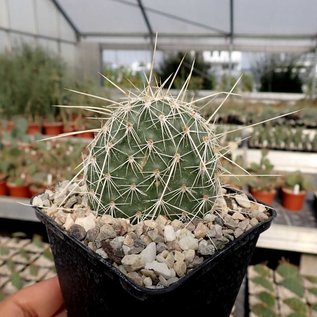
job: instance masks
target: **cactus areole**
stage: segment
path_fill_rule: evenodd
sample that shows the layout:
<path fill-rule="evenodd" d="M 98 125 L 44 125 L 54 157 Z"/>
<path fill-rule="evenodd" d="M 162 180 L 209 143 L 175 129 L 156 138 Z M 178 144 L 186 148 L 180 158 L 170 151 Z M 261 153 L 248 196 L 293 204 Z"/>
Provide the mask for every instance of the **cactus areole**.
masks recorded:
<path fill-rule="evenodd" d="M 167 94 L 158 88 L 156 94 L 151 89 L 146 90 L 143 95 L 134 98 L 129 97 L 113 111 L 111 116 L 100 130 L 89 147 L 89 154 L 85 161 L 85 173 L 84 178 L 88 187 L 90 203 L 93 209 L 99 214 L 110 214 L 115 217 L 122 217 L 146 219 L 154 219 L 160 214 L 164 215 L 171 219 L 186 217 L 202 217 L 211 210 L 220 189 L 220 183 L 217 176 L 218 166 L 217 140 L 212 129 L 206 120 L 200 116 L 190 103 Z"/>

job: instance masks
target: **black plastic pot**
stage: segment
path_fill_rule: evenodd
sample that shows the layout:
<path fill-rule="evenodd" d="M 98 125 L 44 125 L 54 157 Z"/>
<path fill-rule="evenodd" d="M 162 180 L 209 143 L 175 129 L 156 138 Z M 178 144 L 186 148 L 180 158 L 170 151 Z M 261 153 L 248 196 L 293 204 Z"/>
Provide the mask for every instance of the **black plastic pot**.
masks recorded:
<path fill-rule="evenodd" d="M 130 280 L 110 263 L 94 252 L 79 241 L 67 235 L 67 232 L 39 209 L 35 208 L 37 217 L 45 224 L 54 257 L 56 268 L 69 317 L 77 317 L 120 316 L 124 313 L 139 316 L 149 316 L 157 313 L 170 314 L 199 316 L 207 313 L 208 316 L 221 317 L 229 316 L 241 285 L 256 245 L 259 235 L 268 228 L 277 213 L 270 208 L 271 216 L 268 220 L 260 223 L 230 243 L 222 250 L 206 259 L 203 263 L 191 271 L 177 282 L 166 288 L 158 289 L 150 289 L 138 286 Z"/>

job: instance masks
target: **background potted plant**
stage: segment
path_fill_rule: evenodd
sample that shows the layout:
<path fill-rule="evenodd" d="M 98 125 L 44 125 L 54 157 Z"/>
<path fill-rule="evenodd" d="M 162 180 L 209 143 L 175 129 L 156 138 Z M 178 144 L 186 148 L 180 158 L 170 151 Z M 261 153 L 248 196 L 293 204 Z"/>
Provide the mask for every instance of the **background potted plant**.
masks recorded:
<path fill-rule="evenodd" d="M 242 176 L 241 178 L 241 169 L 240 166 L 243 166 L 244 161 L 242 156 L 238 156 L 233 159 L 232 155 L 229 154 L 229 153 L 225 153 L 221 162 L 221 164 L 226 173 L 225 173 L 221 175 L 222 183 L 224 184 L 228 184 L 229 186 L 237 189 L 243 191 L 246 189 L 247 182 L 246 177 Z M 240 176 L 236 176 L 236 175 L 240 175 Z"/>
<path fill-rule="evenodd" d="M 14 117 L 18 115 L 27 117 L 29 125 L 28 134 L 34 134 L 41 133 L 42 121 L 48 117 L 56 119 L 59 109 L 55 109 L 52 105 L 60 103 L 65 93 L 64 88 L 66 84 L 66 67 L 60 58 L 45 51 L 43 48 L 23 45 L 12 50 L 12 53 L 0 56 L 1 61 L 0 78 L 1 83 L 0 90 L 0 109 L 2 117 L 6 118 L 7 122 L 11 122 Z"/>
<path fill-rule="evenodd" d="M 12 55 L 6 54 L 7 55 L 2 54 L 0 57 L 0 65 L 1 63 L 0 72 L 0 83 L 1 81 L 0 90 L 0 109 L 1 119 L 3 119 L 3 125 L 2 129 L 5 131 L 10 131 L 13 127 L 13 119 L 16 115 L 20 114 L 20 110 L 16 101 L 16 95 L 18 90 L 16 80 L 18 76 L 19 72 L 19 68 Z"/>
<path fill-rule="evenodd" d="M 30 175 L 29 180 L 31 196 L 44 192 L 47 188 L 55 186 L 60 181 L 64 179 L 72 179 L 76 173 L 75 174 L 75 169 L 80 163 L 80 156 L 84 146 L 82 142 L 69 139 L 64 139 L 62 140 L 53 140 L 45 142 L 33 142 L 28 153 L 27 175 Z"/>
<path fill-rule="evenodd" d="M 103 88 L 97 87 L 89 81 L 83 83 L 75 82 L 75 89 L 71 90 L 67 93 L 65 101 L 67 101 L 66 105 L 61 106 L 60 112 L 64 125 L 64 132 L 78 132 L 71 135 L 76 137 L 92 139 L 94 135 L 94 132 L 100 128 L 100 122 L 106 118 L 101 119 L 96 117 L 95 111 L 89 111 L 89 109 L 96 109 L 96 107 L 104 107 L 105 101 L 110 99 L 107 93 Z M 92 102 L 91 95 L 98 95 L 100 99 Z M 89 91 L 88 95 L 84 92 Z"/>
<path fill-rule="evenodd" d="M 9 192 L 9 196 L 18 197 L 22 197 L 29 198 L 30 196 L 29 185 L 26 174 L 25 175 L 25 170 L 22 166 L 22 168 L 15 167 L 17 168 L 12 169 L 9 175 L 7 182 L 8 192 Z"/>
<path fill-rule="evenodd" d="M 281 188 L 282 194 L 282 205 L 287 209 L 293 211 L 298 211 L 302 210 L 308 190 L 312 189 L 312 180 L 310 176 L 303 173 L 299 170 L 289 173 L 283 176 L 283 183 Z"/>
<path fill-rule="evenodd" d="M 31 134 L 41 133 L 43 121 L 51 120 L 52 116 L 55 120 L 59 111 L 59 110 L 51 106 L 60 102 L 64 93 L 64 87 L 66 79 L 65 74 L 65 66 L 61 59 L 57 56 L 50 54 L 40 47 L 31 47 L 24 44 L 18 51 L 16 57 L 20 65 L 21 72 L 19 80 L 20 82 L 18 94 L 19 100 L 19 106 L 24 113 L 28 113 L 29 117 L 29 128 L 28 132 Z"/>
<path fill-rule="evenodd" d="M 0 195 L 7 195 L 8 193 L 7 183 L 7 179 L 9 176 L 10 169 L 12 168 L 12 164 L 9 159 L 7 150 L 0 142 Z"/>
<path fill-rule="evenodd" d="M 6 180 L 8 176 L 9 166 L 10 168 L 10 163 L 6 161 L 1 160 L 0 163 L 0 195 L 7 195 L 8 191 L 6 183 Z"/>
<path fill-rule="evenodd" d="M 13 119 L 13 126 L 11 130 L 7 131 L 2 134 L 2 142 L 8 149 L 12 144 L 12 146 L 22 148 L 27 148 L 29 144 L 30 140 L 30 136 L 28 134 L 27 136 L 27 131 L 28 123 L 26 119 L 21 116 L 18 116 Z"/>
<path fill-rule="evenodd" d="M 24 148 L 22 149 L 15 145 L 8 146 L 8 155 L 10 156 L 10 160 L 12 167 L 9 172 L 9 175 L 7 180 L 7 184 L 8 190 L 10 196 L 19 197 L 23 197 L 27 198 L 30 197 L 29 184 L 28 164 L 30 163 L 30 159 L 28 151 L 29 150 Z"/>
<path fill-rule="evenodd" d="M 269 205 L 273 205 L 272 204 L 276 196 L 277 189 L 280 184 L 278 175 L 273 175 L 274 166 L 269 159 L 268 156 L 269 150 L 261 150 L 261 157 L 259 163 L 253 162 L 248 169 L 252 176 L 248 177 L 248 183 L 250 192 L 253 196 L 255 198 L 260 201 Z"/>

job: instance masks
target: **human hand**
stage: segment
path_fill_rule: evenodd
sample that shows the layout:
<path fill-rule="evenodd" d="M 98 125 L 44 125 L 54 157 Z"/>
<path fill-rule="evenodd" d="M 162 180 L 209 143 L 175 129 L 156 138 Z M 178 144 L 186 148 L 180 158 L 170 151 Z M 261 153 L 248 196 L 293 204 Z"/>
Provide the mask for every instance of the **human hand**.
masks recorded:
<path fill-rule="evenodd" d="M 0 316 L 7 317 L 67 317 L 63 299 L 57 277 L 54 277 L 37 283 L 27 287 L 10 296 L 1 302 L 0 303 Z"/>

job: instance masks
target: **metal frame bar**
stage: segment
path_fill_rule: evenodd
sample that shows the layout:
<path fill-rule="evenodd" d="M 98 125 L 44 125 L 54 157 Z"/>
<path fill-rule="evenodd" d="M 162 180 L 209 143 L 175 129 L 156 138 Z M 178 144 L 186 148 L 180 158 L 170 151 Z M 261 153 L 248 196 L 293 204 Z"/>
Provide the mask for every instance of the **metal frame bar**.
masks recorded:
<path fill-rule="evenodd" d="M 175 15 L 165 12 L 155 9 L 148 7 L 144 7 L 148 13 L 149 12 L 154 13 L 168 18 L 182 22 L 199 27 L 211 31 L 216 32 L 224 36 L 228 36 L 230 34 L 229 33 L 223 30 L 201 23 L 191 20 Z M 138 6 L 138 5 L 128 1 L 122 0 L 111 0 L 113 1 L 121 3 L 126 5 L 133 6 Z"/>
<path fill-rule="evenodd" d="M 228 92 L 230 89 L 230 85 L 232 74 L 233 68 L 232 59 L 232 55 L 234 44 L 234 5 L 233 0 L 230 0 L 230 22 L 229 20 L 230 27 L 229 46 L 229 63 L 228 68 L 229 74 L 227 82 L 227 86 L 226 88 Z"/>
<path fill-rule="evenodd" d="M 75 24 L 71 19 L 69 16 L 58 2 L 57 0 L 52 0 L 52 1 L 56 8 L 61 14 L 65 19 L 73 30 L 75 32 L 77 40 L 79 40 L 81 33 Z"/>
<path fill-rule="evenodd" d="M 0 25 L 0 31 L 22 35 L 26 36 L 30 36 L 30 37 L 43 39 L 53 41 L 57 41 L 62 43 L 71 44 L 77 44 L 77 42 L 75 41 L 67 40 L 55 37 L 48 36 L 24 31 L 11 29 L 9 28 L 1 27 Z"/>
<path fill-rule="evenodd" d="M 138 4 L 138 5 L 140 9 L 146 25 L 149 33 L 149 36 L 152 49 L 154 48 L 154 42 L 153 38 L 154 34 L 152 27 L 147 14 L 143 5 L 142 0 L 137 0 Z"/>
<path fill-rule="evenodd" d="M 261 39 L 284 40 L 288 40 L 292 39 L 297 40 L 310 40 L 315 43 L 316 35 L 314 34 L 302 34 L 294 35 L 272 34 L 257 34 L 257 35 L 242 33 L 235 33 L 233 38 L 246 39 Z M 221 34 L 209 33 L 191 33 L 187 34 L 183 33 L 159 33 L 159 38 L 222 38 L 226 39 L 231 37 L 229 35 L 225 37 Z M 81 35 L 83 37 L 126 37 L 128 38 L 139 37 L 143 38 L 148 34 L 140 32 L 128 33 L 92 32 L 82 32 Z"/>

